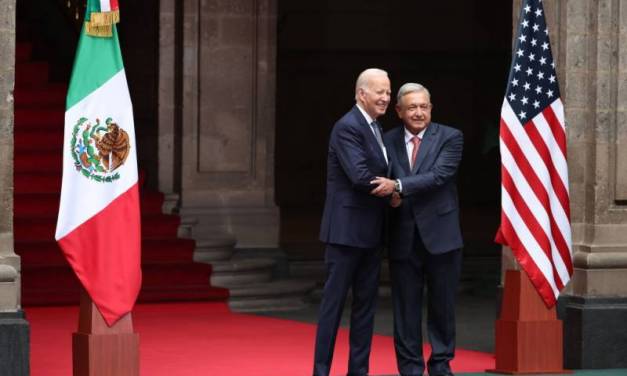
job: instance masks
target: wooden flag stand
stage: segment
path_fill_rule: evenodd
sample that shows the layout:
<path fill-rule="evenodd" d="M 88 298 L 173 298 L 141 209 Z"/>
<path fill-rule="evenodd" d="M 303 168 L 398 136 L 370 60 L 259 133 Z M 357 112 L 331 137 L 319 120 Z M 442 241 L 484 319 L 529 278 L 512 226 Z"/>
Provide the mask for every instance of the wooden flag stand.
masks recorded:
<path fill-rule="evenodd" d="M 535 289 L 524 271 L 514 270 L 507 270 L 500 317 L 496 322 L 495 329 L 496 334 L 495 347 L 496 362 L 495 369 L 485 370 L 491 373 L 514 374 L 531 374 L 535 373 L 552 374 L 569 374 L 573 372 L 563 369 L 563 341 L 562 322 L 557 319 L 556 307 L 548 309 Z"/>
<path fill-rule="evenodd" d="M 131 313 L 125 315 L 111 327 L 109 327 L 86 291 L 82 289 L 81 296 L 78 331 L 73 334 L 73 376 L 139 376 L 139 335 L 133 332 Z"/>

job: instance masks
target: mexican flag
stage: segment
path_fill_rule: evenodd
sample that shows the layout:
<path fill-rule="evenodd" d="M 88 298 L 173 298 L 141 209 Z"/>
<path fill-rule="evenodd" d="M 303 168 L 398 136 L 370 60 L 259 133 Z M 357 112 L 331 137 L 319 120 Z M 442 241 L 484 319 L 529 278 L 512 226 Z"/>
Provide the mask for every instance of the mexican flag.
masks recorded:
<path fill-rule="evenodd" d="M 119 19 L 116 0 L 88 0 L 85 21 L 79 41 L 66 101 L 63 153 L 63 175 L 60 205 L 55 237 L 73 270 L 109 326 L 133 309 L 141 284 L 141 238 L 136 147 L 132 107 L 115 24 Z"/>

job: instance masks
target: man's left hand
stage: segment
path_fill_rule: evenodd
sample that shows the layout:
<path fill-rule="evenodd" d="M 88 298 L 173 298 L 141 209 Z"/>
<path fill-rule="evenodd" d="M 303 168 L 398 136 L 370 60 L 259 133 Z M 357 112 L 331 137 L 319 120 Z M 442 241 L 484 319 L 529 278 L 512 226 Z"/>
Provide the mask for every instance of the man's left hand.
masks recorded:
<path fill-rule="evenodd" d="M 395 186 L 395 181 L 384 177 L 377 177 L 369 183 L 378 186 L 370 192 L 373 195 L 380 197 L 386 197 L 390 195 L 394 192 Z"/>

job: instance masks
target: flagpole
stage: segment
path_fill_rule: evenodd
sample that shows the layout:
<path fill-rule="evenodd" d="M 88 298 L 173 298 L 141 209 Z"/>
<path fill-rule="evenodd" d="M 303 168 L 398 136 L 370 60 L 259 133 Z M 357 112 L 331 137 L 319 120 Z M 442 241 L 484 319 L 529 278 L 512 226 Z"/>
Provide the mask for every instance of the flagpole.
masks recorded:
<path fill-rule="evenodd" d="M 83 287 L 81 291 L 78 330 L 72 336 L 73 364 L 73 376 L 139 376 L 139 335 L 133 332 L 131 312 L 123 316 L 115 323 L 110 328 Z"/>

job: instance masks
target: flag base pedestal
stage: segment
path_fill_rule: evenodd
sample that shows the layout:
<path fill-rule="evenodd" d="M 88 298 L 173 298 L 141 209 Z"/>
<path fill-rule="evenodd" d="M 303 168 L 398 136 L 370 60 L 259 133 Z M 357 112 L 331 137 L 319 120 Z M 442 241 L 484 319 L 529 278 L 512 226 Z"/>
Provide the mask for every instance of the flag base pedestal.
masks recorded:
<path fill-rule="evenodd" d="M 123 317 L 111 327 L 107 325 L 97 308 L 86 292 L 82 290 L 81 297 L 78 331 L 72 336 L 73 364 L 73 376 L 139 376 L 139 335 L 133 332 L 131 313 Z"/>
<path fill-rule="evenodd" d="M 500 317 L 495 323 L 495 354 L 496 358 L 495 369 L 485 370 L 490 373 L 513 374 L 571 374 L 572 372 L 563 368 L 563 339 L 562 322 L 557 319 L 556 306 L 548 309 L 526 275 L 523 271 L 507 270 L 505 280 L 505 285 Z"/>

